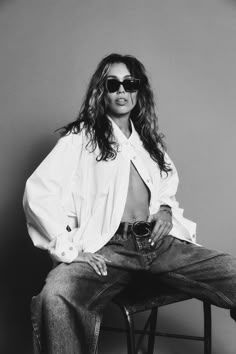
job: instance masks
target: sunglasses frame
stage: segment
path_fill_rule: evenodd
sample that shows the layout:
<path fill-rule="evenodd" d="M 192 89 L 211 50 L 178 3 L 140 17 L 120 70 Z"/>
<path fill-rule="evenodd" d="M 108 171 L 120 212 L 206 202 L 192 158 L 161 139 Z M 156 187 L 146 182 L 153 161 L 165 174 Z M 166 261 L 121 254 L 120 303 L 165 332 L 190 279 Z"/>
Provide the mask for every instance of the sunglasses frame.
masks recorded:
<path fill-rule="evenodd" d="M 140 84 L 140 79 L 133 78 L 129 78 L 122 80 L 124 81 L 119 81 L 118 79 L 114 78 L 110 77 L 112 78 L 107 78 L 105 82 L 105 87 L 107 91 L 107 92 L 112 93 L 117 92 L 119 89 L 121 85 L 122 85 L 125 91 L 128 92 L 137 92 L 139 90 Z M 125 82 L 129 81 L 127 82 L 132 81 L 138 84 L 138 88 L 133 90 L 127 90 L 127 88 L 125 88 Z M 107 83 L 112 80 L 113 80 L 120 84 L 119 85 L 114 91 L 110 91 L 108 88 Z"/>

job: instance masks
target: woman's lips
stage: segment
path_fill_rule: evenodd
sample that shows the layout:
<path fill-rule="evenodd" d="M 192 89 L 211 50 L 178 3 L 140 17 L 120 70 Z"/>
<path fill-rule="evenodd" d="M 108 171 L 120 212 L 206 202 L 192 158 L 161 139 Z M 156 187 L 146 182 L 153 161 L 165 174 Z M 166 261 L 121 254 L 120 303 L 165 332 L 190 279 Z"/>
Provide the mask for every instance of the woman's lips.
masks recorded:
<path fill-rule="evenodd" d="M 117 98 L 115 102 L 119 105 L 125 105 L 127 103 L 127 99 L 123 98 L 119 98 L 118 100 Z"/>

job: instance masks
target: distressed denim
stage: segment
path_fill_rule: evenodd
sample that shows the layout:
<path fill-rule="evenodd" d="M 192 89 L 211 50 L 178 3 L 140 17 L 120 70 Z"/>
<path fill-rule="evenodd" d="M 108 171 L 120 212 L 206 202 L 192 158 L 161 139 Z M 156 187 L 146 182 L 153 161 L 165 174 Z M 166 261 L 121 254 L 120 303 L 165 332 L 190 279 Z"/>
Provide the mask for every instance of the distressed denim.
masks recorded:
<path fill-rule="evenodd" d="M 80 262 L 68 264 L 61 263 L 49 273 L 44 287 L 38 296 L 33 297 L 31 306 L 34 344 L 34 353 L 61 354 L 96 354 L 97 345 L 102 314 L 104 309 L 111 299 L 125 288 L 131 285 L 134 280 L 139 280 L 138 286 L 143 287 L 143 280 L 148 281 L 153 291 L 158 288 L 159 284 L 164 282 L 169 285 L 200 299 L 206 299 L 213 304 L 220 307 L 231 309 L 231 316 L 235 319 L 236 297 L 236 258 L 230 255 L 198 246 L 168 235 L 160 239 L 154 249 L 148 241 L 149 235 L 137 238 L 132 231 L 123 230 L 122 234 L 118 231 L 107 244 L 97 252 L 103 255 L 111 262 L 107 264 L 108 276 L 98 276 L 89 264 Z"/>

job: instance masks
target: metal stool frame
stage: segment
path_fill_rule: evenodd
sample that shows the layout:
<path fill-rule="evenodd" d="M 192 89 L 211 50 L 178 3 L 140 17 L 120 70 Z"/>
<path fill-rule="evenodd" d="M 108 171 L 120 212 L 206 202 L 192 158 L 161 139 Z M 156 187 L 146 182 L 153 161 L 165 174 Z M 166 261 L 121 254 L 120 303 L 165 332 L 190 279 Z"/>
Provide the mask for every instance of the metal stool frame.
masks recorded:
<path fill-rule="evenodd" d="M 211 354 L 211 304 L 202 299 L 203 306 L 204 322 L 204 336 L 193 336 L 162 332 L 156 331 L 157 316 L 159 307 L 178 302 L 190 299 L 193 297 L 179 292 L 167 294 L 167 293 L 161 294 L 153 298 L 149 298 L 148 301 L 144 300 L 140 302 L 133 301 L 132 298 L 122 294 L 115 298 L 113 301 L 121 310 L 124 316 L 127 329 L 108 326 L 102 326 L 103 330 L 126 333 L 127 337 L 127 354 L 136 354 L 142 342 L 144 336 L 148 334 L 148 354 L 153 354 L 154 352 L 155 337 L 157 336 L 177 338 L 200 341 L 204 341 L 204 354 Z M 133 315 L 142 312 L 151 310 L 149 315 L 142 330 L 135 329 Z M 140 334 L 136 344 L 135 338 L 135 334 Z"/>

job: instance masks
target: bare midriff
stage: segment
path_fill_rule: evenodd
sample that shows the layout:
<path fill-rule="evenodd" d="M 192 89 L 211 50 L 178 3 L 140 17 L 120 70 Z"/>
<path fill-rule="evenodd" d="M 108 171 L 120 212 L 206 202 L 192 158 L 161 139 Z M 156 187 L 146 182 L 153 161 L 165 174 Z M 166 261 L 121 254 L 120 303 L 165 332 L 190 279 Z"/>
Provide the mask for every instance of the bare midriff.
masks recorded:
<path fill-rule="evenodd" d="M 142 179 L 134 165 L 130 162 L 130 169 L 129 184 L 126 202 L 124 211 L 121 222 L 122 221 L 133 223 L 137 221 L 146 221 L 149 215 L 149 207 L 150 193 L 148 188 Z"/>

